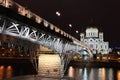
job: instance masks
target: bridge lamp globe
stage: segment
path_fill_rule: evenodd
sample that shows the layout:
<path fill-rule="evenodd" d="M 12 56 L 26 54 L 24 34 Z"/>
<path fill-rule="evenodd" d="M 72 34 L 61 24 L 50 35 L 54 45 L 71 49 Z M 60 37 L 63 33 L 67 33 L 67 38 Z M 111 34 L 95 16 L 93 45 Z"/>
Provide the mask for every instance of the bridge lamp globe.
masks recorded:
<path fill-rule="evenodd" d="M 83 49 L 80 53 L 83 55 L 87 55 L 88 53 L 84 50 Z"/>
<path fill-rule="evenodd" d="M 69 24 L 69 27 L 72 27 L 72 24 Z"/>
<path fill-rule="evenodd" d="M 82 53 L 85 55 L 87 55 L 87 52 L 85 51 Z"/>
<path fill-rule="evenodd" d="M 78 33 L 78 30 L 76 30 L 76 33 Z"/>
<path fill-rule="evenodd" d="M 120 55 L 120 52 L 118 50 L 117 54 Z"/>
<path fill-rule="evenodd" d="M 56 11 L 56 15 L 58 16 L 62 16 L 61 15 L 59 11 Z"/>

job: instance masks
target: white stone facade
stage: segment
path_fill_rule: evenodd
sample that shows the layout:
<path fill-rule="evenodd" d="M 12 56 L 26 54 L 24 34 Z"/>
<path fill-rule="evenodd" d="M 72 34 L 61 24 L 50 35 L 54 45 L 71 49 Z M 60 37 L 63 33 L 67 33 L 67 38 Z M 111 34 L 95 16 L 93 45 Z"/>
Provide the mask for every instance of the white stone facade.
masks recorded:
<path fill-rule="evenodd" d="M 39 58 L 38 63 L 38 75 L 43 77 L 47 77 L 60 78 L 61 76 L 61 60 L 59 54 L 40 54 L 38 60 Z"/>
<path fill-rule="evenodd" d="M 86 29 L 86 33 L 81 33 L 80 36 L 80 40 L 88 46 L 93 52 L 93 54 L 98 54 L 99 53 L 104 54 L 108 54 L 109 52 L 108 53 L 109 49 L 108 51 L 109 47 L 109 42 L 104 42 L 104 39 L 103 32 L 99 32 L 97 28 L 91 27 L 90 27 Z"/>

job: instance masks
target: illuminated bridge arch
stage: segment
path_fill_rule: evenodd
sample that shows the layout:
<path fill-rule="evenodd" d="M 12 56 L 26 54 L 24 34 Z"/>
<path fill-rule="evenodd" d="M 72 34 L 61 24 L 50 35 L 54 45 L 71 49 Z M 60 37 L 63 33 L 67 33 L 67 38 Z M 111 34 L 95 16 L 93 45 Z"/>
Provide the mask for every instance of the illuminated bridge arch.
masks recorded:
<path fill-rule="evenodd" d="M 72 36 L 61 30 L 57 27 L 52 24 L 48 23 L 45 19 L 43 19 L 30 11 L 25 9 L 25 8 L 17 4 L 11 0 L 1 0 L 2 2 L 0 4 L 1 5 L 8 8 L 5 9 L 10 9 L 15 12 L 17 13 L 15 13 L 12 14 L 12 12 L 10 13 L 13 15 L 10 15 L 6 17 L 4 17 L 9 14 L 4 13 L 9 11 L 2 12 L 2 9 L 1 11 L 2 15 L 0 15 L 0 48 L 3 43 L 6 47 L 6 45 L 11 48 L 11 47 L 18 50 L 18 51 L 20 50 L 28 53 L 33 55 L 30 55 L 32 59 L 34 58 L 33 54 L 35 53 L 33 52 L 40 52 L 35 50 L 40 48 L 39 47 L 42 45 L 53 50 L 53 51 L 57 52 L 61 59 L 61 66 L 63 67 L 63 71 L 65 71 L 70 60 L 71 56 L 72 55 L 76 53 L 77 53 L 84 48 L 87 50 L 89 55 L 91 56 L 92 54 L 89 48 L 83 44 L 79 44 L 74 43 L 74 39 L 75 40 Z M 58 33 L 60 36 L 52 34 L 53 33 L 52 32 L 47 32 L 48 28 L 52 29 L 49 31 L 54 31 L 53 32 L 54 33 Z M 18 15 L 14 17 L 13 14 Z M 28 20 L 26 21 L 22 20 L 24 19 Z M 47 29 L 47 30 L 44 30 L 44 28 Z M 69 40 L 65 39 L 68 38 L 69 38 Z M 15 14 L 18 13 L 19 15 Z M 6 15 L 5 16 L 1 16 L 4 15 Z M 20 18 L 22 19 L 17 19 Z M 31 25 L 26 25 L 29 24 Z M 35 56 L 36 58 L 36 53 Z M 43 27 L 43 31 L 42 29 Z M 63 37 L 64 35 L 64 39 Z M 34 61 L 33 59 L 32 61 Z M 13 19 L 10 19 L 11 18 Z M 30 23 L 31 22 L 33 23 Z"/>
<path fill-rule="evenodd" d="M 24 40 L 27 40 L 36 44 L 38 44 L 43 45 L 52 49 L 53 50 L 57 51 L 59 53 L 66 53 L 66 51 L 73 50 L 77 51 L 77 50 L 79 46 L 78 46 L 71 41 L 70 43 L 70 41 L 66 41 L 59 37 L 49 34 L 48 34 L 45 32 L 41 30 L 37 29 L 33 27 L 19 22 L 2 16 L 0 16 L 0 34 L 2 34 L 16 37 L 17 38 Z"/>
<path fill-rule="evenodd" d="M 59 33 L 60 31 L 60 35 L 65 36 L 63 37 L 68 37 L 70 39 L 74 41 L 74 38 L 73 37 L 62 30 L 61 30 L 57 27 L 50 23 L 44 19 L 43 19 L 29 10 L 24 8 L 24 7 L 16 3 L 12 0 L 1 0 L 0 6 L 1 5 L 5 7 L 10 9 L 23 17 L 23 16 L 31 20 L 24 21 L 26 22 L 25 23 L 18 22 L 19 20 L 22 21 L 19 19 L 17 19 L 18 21 L 13 20 L 2 16 L 0 16 L 0 34 L 8 35 L 13 36 L 20 39 L 30 41 L 36 44 L 39 44 L 47 47 L 50 48 L 55 51 L 59 53 L 66 53 L 66 52 L 71 50 L 74 51 L 78 52 L 78 51 L 82 49 L 82 47 L 86 48 L 87 47 L 82 45 L 84 44 L 77 45 L 79 44 L 75 44 L 71 41 L 68 41 L 60 37 L 53 35 L 50 34 L 44 31 L 40 30 L 40 28 L 38 27 L 42 27 L 40 26 L 42 23 L 42 26 L 47 27 L 45 28 L 50 28 L 51 30 L 51 31 Z M 27 25 L 29 21 L 31 22 L 33 21 L 39 24 L 40 24 L 39 26 L 37 25 L 38 26 L 34 25 L 31 26 Z M 91 54 L 91 52 L 88 47 L 86 50 Z M 11 17 L 15 17 L 12 15 L 8 16 Z M 23 19 L 21 20 L 24 22 Z M 13 18 L 16 19 L 16 18 L 17 17 Z M 39 28 L 36 28 L 37 27 Z"/>

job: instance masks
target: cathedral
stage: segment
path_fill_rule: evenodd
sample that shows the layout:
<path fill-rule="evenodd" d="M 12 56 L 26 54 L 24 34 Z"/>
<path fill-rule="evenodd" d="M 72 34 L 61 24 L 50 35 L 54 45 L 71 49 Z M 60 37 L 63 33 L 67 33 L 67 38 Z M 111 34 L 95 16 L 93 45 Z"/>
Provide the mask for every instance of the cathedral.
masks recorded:
<path fill-rule="evenodd" d="M 104 36 L 103 32 L 98 32 L 100 31 L 96 28 L 94 27 L 90 27 L 88 28 L 87 28 L 85 33 L 81 33 L 80 36 L 80 41 L 82 41 L 84 43 L 92 50 L 93 54 L 100 54 L 98 53 L 104 54 L 108 54 L 109 52 L 108 48 L 109 50 L 109 42 L 104 42 Z"/>

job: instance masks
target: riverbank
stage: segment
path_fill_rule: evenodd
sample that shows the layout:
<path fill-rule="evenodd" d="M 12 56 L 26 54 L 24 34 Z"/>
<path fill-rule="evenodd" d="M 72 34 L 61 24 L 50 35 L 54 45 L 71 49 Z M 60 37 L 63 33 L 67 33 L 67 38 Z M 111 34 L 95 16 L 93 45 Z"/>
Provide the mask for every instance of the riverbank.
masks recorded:
<path fill-rule="evenodd" d="M 120 68 L 120 62 L 114 61 L 70 61 L 70 62 L 69 66 L 78 67 L 109 67 L 107 68 L 112 67 Z"/>

